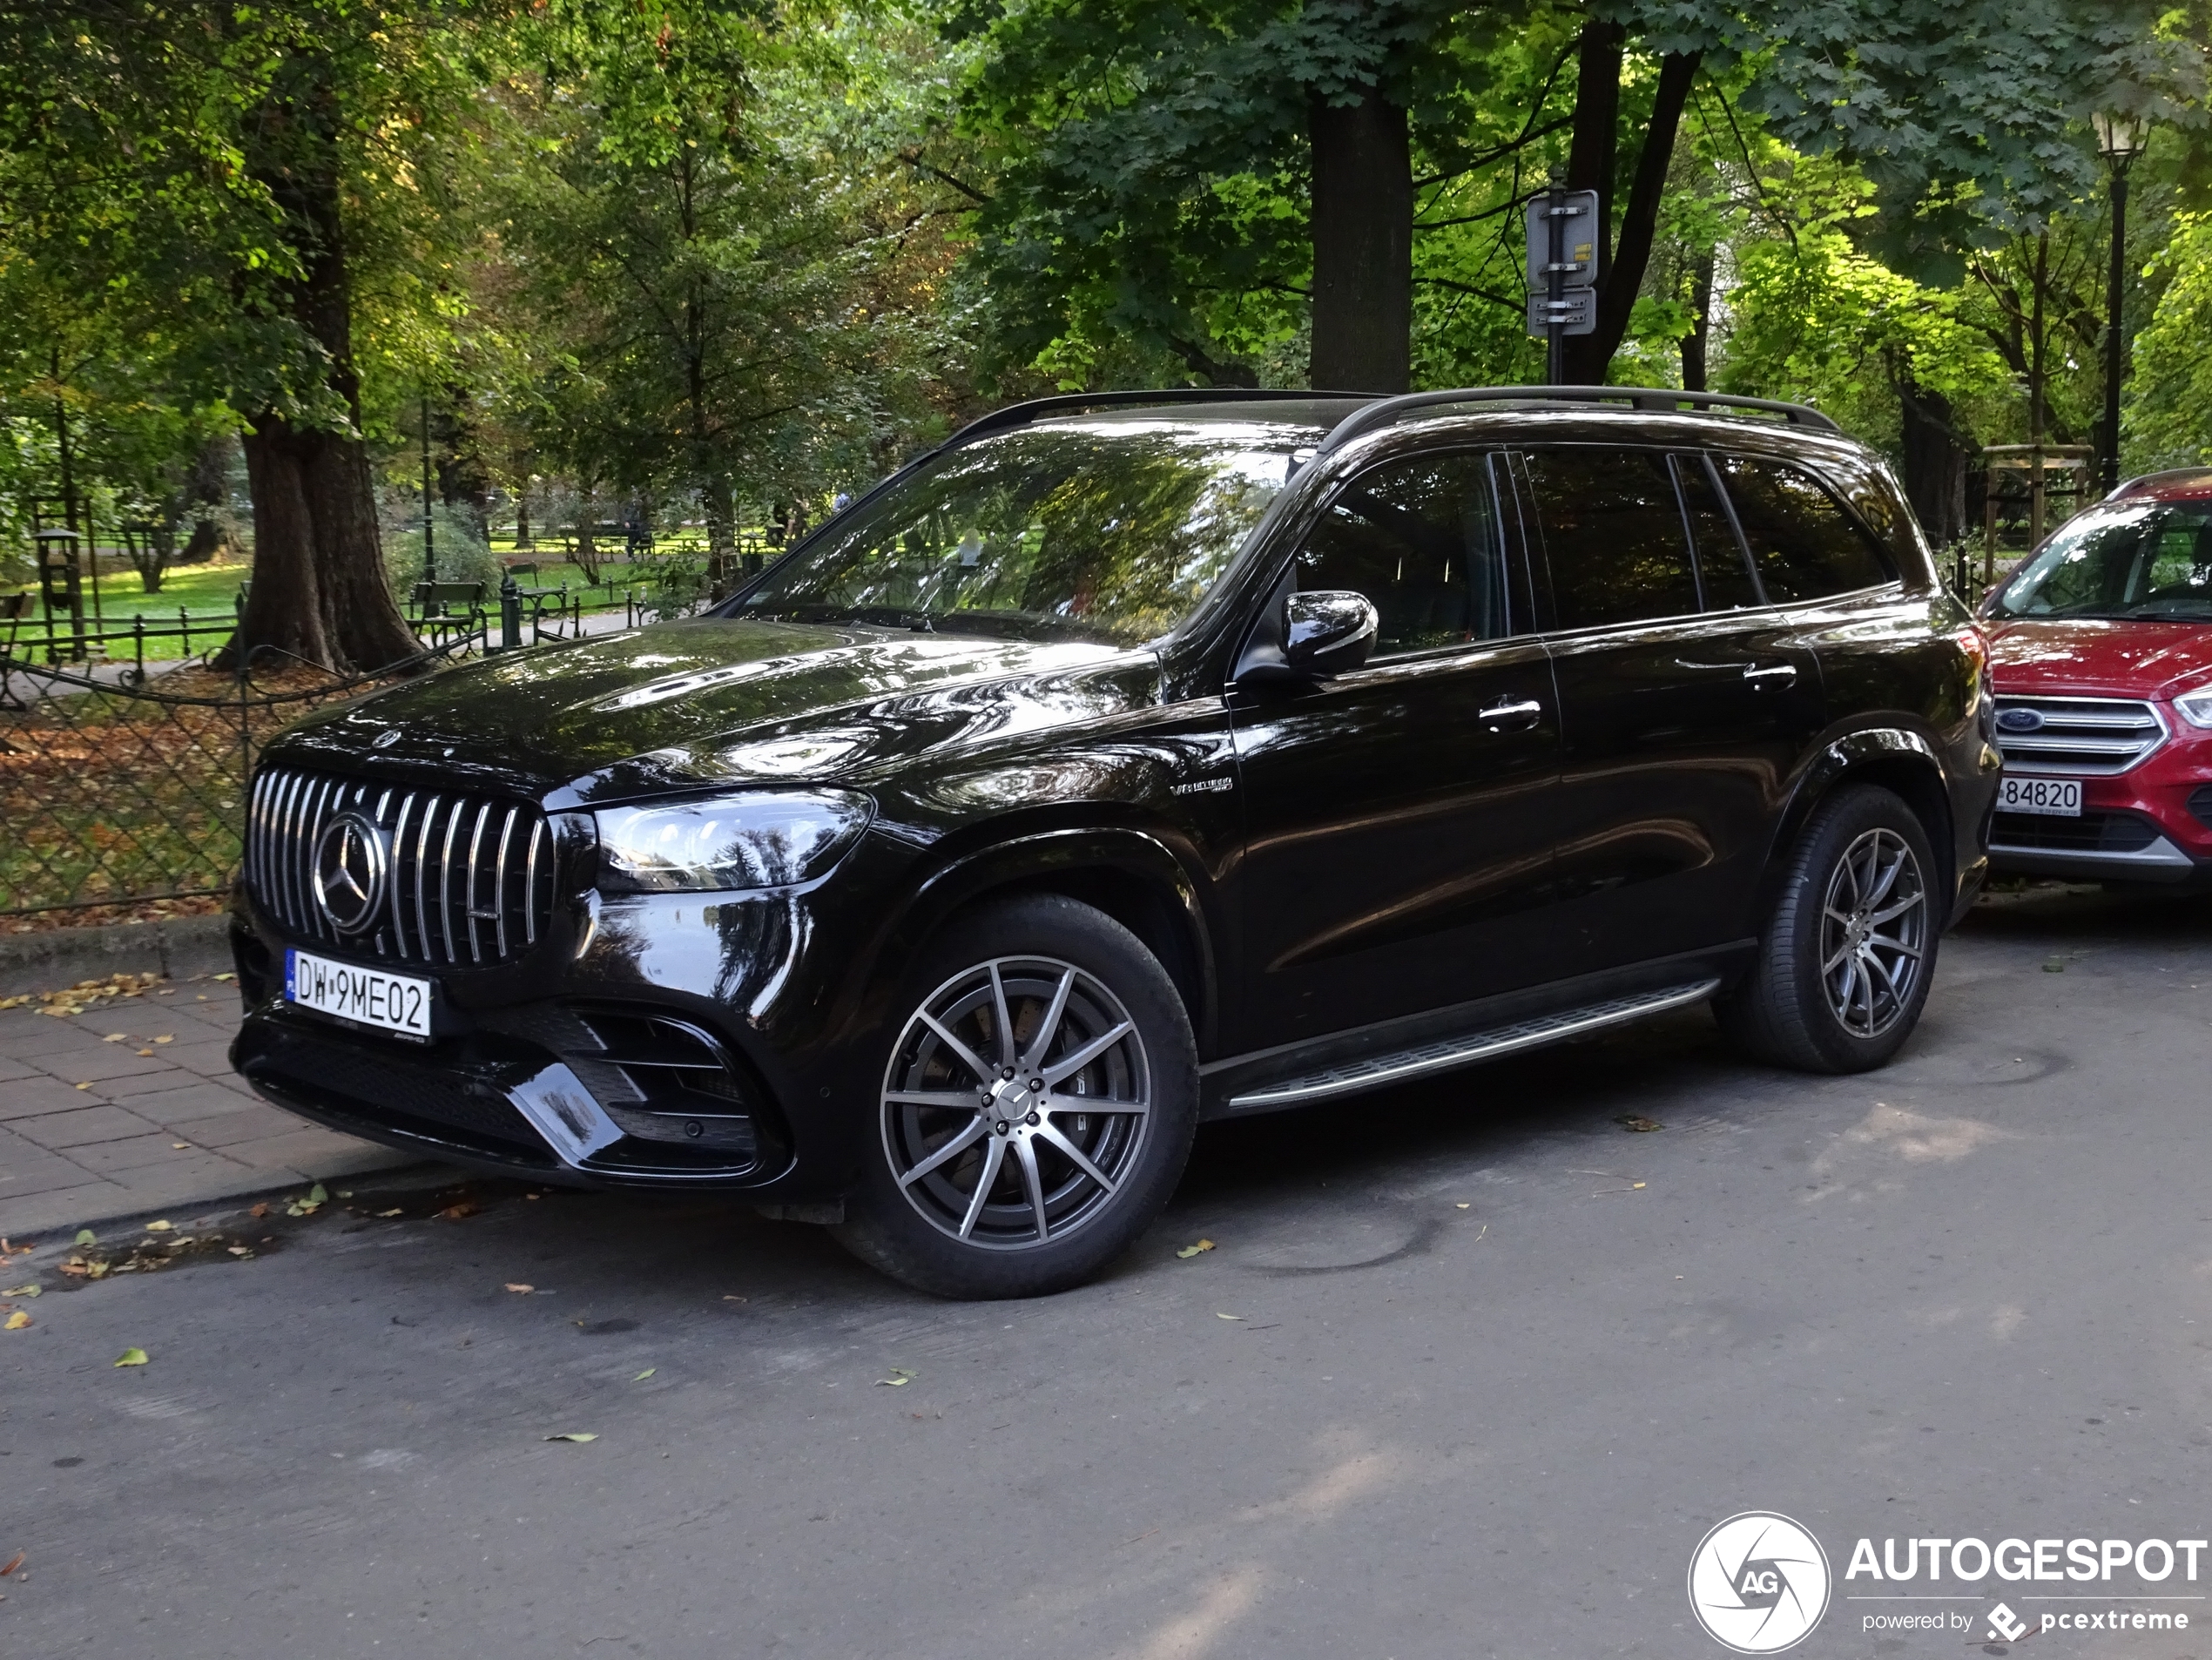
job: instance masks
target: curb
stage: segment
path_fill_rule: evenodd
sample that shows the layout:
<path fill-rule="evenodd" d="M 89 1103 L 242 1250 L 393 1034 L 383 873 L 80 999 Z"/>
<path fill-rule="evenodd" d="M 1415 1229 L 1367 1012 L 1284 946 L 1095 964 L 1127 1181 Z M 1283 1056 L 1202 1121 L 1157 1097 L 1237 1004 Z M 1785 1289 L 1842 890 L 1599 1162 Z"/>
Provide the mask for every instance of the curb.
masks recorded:
<path fill-rule="evenodd" d="M 0 935 L 0 995 L 56 990 L 118 973 L 154 973 L 172 979 L 231 969 L 227 915 L 219 914 L 138 923 L 122 923 L 26 934 Z"/>

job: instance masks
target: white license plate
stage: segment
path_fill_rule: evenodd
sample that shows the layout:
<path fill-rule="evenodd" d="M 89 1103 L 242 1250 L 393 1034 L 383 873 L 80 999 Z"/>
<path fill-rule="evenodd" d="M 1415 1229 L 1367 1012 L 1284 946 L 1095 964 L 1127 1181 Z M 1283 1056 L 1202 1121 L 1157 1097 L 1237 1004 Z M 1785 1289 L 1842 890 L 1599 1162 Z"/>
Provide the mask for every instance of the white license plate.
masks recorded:
<path fill-rule="evenodd" d="M 2000 812 L 2079 818 L 2081 813 L 2081 786 L 2079 779 L 2008 776 L 2001 779 L 1996 810 Z"/>
<path fill-rule="evenodd" d="M 381 969 L 337 962 L 298 950 L 287 950 L 286 957 L 285 1001 L 298 1007 L 379 1029 L 426 1040 L 431 1036 L 430 1013 L 434 982 L 422 978 L 395 975 Z"/>

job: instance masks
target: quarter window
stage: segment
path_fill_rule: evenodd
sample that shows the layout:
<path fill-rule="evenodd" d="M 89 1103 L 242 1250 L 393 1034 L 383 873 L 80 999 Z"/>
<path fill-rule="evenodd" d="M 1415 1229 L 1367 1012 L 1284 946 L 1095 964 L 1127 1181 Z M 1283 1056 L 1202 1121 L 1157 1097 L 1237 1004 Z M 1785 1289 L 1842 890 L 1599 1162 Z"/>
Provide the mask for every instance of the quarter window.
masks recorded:
<path fill-rule="evenodd" d="M 1668 455 L 1659 451 L 1575 448 L 1528 452 L 1527 464 L 1559 627 L 1565 630 L 1694 614 L 1700 609 L 1696 574 Z"/>
<path fill-rule="evenodd" d="M 1297 557 L 1297 582 L 1302 590 L 1345 590 L 1363 593 L 1376 607 L 1381 621 L 1374 656 L 1381 657 L 1509 635 L 1516 631 L 1488 455 L 1478 452 L 1445 452 L 1386 463 L 1359 476 L 1336 498 Z"/>
<path fill-rule="evenodd" d="M 1768 600 L 1777 603 L 1814 600 L 1885 583 L 1891 576 L 1873 544 L 1836 498 L 1808 473 L 1788 463 L 1738 455 L 1719 458 L 1719 466 Z"/>

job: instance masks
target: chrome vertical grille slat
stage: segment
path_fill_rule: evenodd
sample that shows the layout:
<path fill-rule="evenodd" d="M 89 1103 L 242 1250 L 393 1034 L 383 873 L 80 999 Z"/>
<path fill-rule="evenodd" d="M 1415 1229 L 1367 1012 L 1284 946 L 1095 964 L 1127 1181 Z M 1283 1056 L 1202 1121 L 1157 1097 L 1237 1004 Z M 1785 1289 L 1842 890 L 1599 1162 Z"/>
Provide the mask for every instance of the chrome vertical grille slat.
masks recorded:
<path fill-rule="evenodd" d="M 551 913 L 553 860 L 550 826 L 534 808 L 480 796 L 452 796 L 273 766 L 257 774 L 250 792 L 244 876 L 266 916 L 307 945 L 395 962 L 465 967 L 507 961 L 538 942 Z M 351 936 L 341 935 L 313 898 L 312 864 L 316 841 L 336 813 L 351 808 L 373 820 L 388 837 L 388 894 L 375 928 Z"/>
<path fill-rule="evenodd" d="M 470 834 L 468 858 L 464 874 L 463 912 L 472 962 L 480 962 L 482 959 L 479 935 L 480 916 L 477 903 L 477 888 L 481 867 L 480 856 L 484 831 L 491 811 L 490 804 L 487 802 L 479 806 Z"/>
<path fill-rule="evenodd" d="M 526 943 L 534 945 L 536 941 L 538 909 L 536 901 L 540 862 L 540 842 L 549 833 L 543 819 L 533 821 L 525 867 L 523 901 Z"/>
<path fill-rule="evenodd" d="M 453 936 L 451 893 L 453 875 L 453 844 L 465 806 L 457 797 L 448 810 L 439 869 L 440 923 L 445 960 L 450 964 L 459 960 Z"/>
<path fill-rule="evenodd" d="M 519 809 L 509 806 L 503 821 L 495 862 L 496 883 L 493 906 L 496 926 L 496 948 L 497 956 L 502 960 L 509 955 L 508 903 L 509 851 Z"/>

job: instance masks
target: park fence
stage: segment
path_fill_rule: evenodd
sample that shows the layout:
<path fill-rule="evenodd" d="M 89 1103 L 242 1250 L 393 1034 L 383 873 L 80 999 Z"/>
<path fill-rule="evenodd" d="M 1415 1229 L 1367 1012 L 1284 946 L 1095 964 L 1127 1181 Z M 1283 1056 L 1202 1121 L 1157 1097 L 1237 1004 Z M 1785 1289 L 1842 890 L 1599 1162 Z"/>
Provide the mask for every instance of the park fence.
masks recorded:
<path fill-rule="evenodd" d="M 248 781 L 260 750 L 276 732 L 311 711 L 391 683 L 393 674 L 341 679 L 297 667 L 268 679 L 184 671 L 150 684 L 48 665 L 0 653 L 0 917 L 214 894 L 226 892 L 240 855 Z"/>

